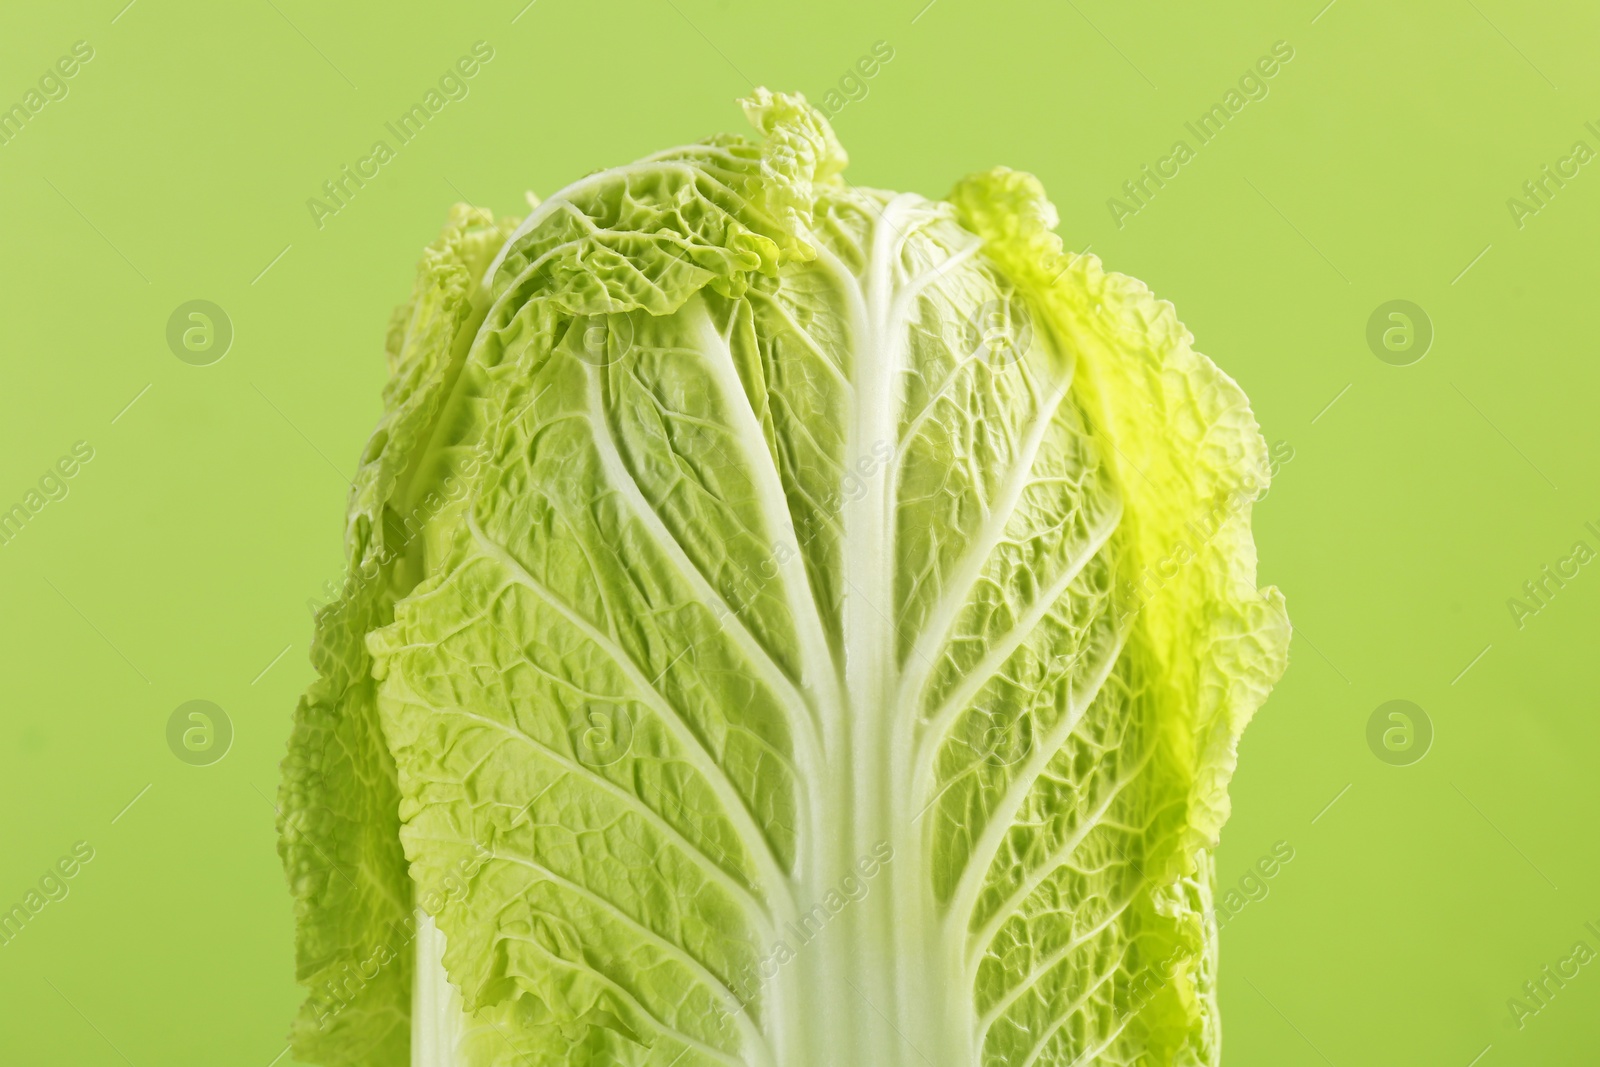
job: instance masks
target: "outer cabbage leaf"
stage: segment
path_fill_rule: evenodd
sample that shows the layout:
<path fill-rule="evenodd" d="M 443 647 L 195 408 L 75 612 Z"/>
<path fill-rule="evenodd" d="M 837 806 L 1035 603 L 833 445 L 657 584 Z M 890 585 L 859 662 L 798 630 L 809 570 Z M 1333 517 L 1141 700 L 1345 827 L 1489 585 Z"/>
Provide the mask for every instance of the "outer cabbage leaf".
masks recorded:
<path fill-rule="evenodd" d="M 395 311 L 386 346 L 391 379 L 384 393 L 385 414 L 363 454 L 351 491 L 346 533 L 346 574 L 336 598 L 318 612 L 311 659 L 319 674 L 296 710 L 279 792 L 279 847 L 295 902 L 297 978 L 310 992 L 291 1030 L 295 1057 L 332 1065 L 405 1063 L 409 1046 L 414 898 L 399 837 L 399 795 L 393 760 L 381 732 L 365 634 L 392 621 L 393 601 L 415 583 L 422 533 L 442 504 L 438 491 L 465 483 L 458 473 L 441 469 L 453 460 L 442 444 L 459 412 L 464 357 L 487 306 L 478 281 L 515 221 L 461 206 L 423 257 L 411 300 Z"/>

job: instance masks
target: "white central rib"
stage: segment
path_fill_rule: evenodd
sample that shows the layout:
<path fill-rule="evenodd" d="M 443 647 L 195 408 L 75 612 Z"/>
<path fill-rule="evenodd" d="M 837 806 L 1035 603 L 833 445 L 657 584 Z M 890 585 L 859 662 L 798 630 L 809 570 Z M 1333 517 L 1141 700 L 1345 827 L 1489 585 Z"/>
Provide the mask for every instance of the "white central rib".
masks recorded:
<path fill-rule="evenodd" d="M 465 1020 L 462 999 L 459 992 L 447 977 L 442 960 L 445 945 L 444 936 L 427 913 L 419 907 L 415 912 L 415 966 L 413 980 L 411 1061 L 412 1067 L 460 1067 L 459 1046 Z"/>

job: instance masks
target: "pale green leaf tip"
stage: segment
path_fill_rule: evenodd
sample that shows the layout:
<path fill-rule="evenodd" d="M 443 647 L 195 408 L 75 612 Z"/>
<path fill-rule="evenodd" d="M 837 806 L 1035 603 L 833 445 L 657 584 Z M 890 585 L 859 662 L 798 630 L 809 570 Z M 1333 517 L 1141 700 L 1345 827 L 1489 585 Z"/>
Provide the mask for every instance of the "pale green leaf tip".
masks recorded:
<path fill-rule="evenodd" d="M 1055 231 L 1060 219 L 1057 210 L 1048 198 L 1039 179 L 1030 173 L 999 166 L 970 175 L 958 182 L 947 197 L 962 223 L 985 240 L 987 254 L 1017 282 L 1052 283 L 1066 265 L 1062 239 Z"/>
<path fill-rule="evenodd" d="M 747 119 L 766 139 L 768 147 L 764 162 L 770 163 L 772 171 L 805 181 L 824 182 L 841 173 L 848 164 L 848 155 L 825 117 L 810 105 L 802 93 L 774 93 L 764 87 L 757 87 L 750 96 L 740 100 Z"/>

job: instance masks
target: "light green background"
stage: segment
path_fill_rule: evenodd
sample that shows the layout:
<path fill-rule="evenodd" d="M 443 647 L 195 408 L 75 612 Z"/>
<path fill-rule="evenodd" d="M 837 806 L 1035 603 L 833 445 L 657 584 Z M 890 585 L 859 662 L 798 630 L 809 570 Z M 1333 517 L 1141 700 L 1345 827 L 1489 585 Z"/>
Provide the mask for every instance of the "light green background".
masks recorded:
<path fill-rule="evenodd" d="M 1267 437 L 1295 450 L 1257 516 L 1262 581 L 1284 588 L 1297 629 L 1291 669 L 1246 736 L 1218 873 L 1232 883 L 1281 839 L 1296 855 L 1223 934 L 1222 997 L 1229 1067 L 1399 1065 L 1559 1067 L 1600 1062 L 1600 963 L 1588 966 L 1518 1031 L 1505 1004 L 1600 919 L 1595 645 L 1600 563 L 1587 566 L 1519 631 L 1505 603 L 1600 520 L 1594 319 L 1600 167 L 1588 165 L 1519 231 L 1505 203 L 1600 120 L 1594 5 L 1442 0 L 1397 5 L 1360 0 L 1183 4 L 912 2 L 816 4 L 682 0 L 323 4 L 302 0 L 68 2 L 0 14 L 0 104 L 13 102 L 80 38 L 96 56 L 1 154 L 0 508 L 17 501 L 79 439 L 96 455 L 0 555 L 4 689 L 0 748 L 0 907 L 8 907 L 80 839 L 96 856 L 0 956 L 0 1064 L 266 1067 L 280 1053 L 294 1003 L 289 904 L 274 849 L 272 797 L 294 698 L 309 678 L 307 601 L 339 573 L 344 481 L 376 417 L 388 310 L 408 292 L 417 255 L 461 195 L 506 213 L 597 168 L 743 124 L 733 100 L 755 82 L 821 96 L 881 39 L 895 56 L 836 118 L 856 182 L 940 195 L 962 174 L 1000 162 L 1039 173 L 1060 209 L 1062 235 L 1174 301 L 1202 347 L 1245 386 Z M 480 38 L 496 56 L 440 116 L 319 232 L 304 203 Z M 1278 39 L 1295 58 L 1121 230 L 1105 201 L 1158 157 Z M 224 306 L 237 333 L 227 358 L 207 368 L 180 363 L 163 340 L 171 310 L 194 297 Z M 209 768 L 174 759 L 163 734 L 173 708 L 197 697 L 225 707 L 237 730 L 231 753 Z M 1431 352 L 1412 367 L 1380 363 L 1363 339 L 1372 309 L 1395 297 L 1420 303 L 1437 329 Z M 1368 715 L 1394 697 L 1419 703 L 1437 730 L 1431 753 L 1413 767 L 1386 766 L 1366 746 Z"/>

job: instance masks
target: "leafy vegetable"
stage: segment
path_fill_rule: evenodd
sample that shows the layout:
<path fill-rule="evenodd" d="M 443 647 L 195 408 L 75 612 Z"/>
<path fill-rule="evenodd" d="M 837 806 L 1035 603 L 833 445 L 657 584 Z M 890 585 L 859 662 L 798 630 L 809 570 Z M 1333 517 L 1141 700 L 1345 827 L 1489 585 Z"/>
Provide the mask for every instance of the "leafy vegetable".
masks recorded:
<path fill-rule="evenodd" d="M 944 202 L 846 185 L 841 145 L 803 98 L 759 91 L 743 104 L 762 141 L 724 135 L 585 177 L 515 221 L 458 206 L 390 331 L 386 413 L 364 455 L 347 522 L 351 582 L 317 620 L 317 680 L 299 707 L 282 786 L 282 851 L 297 902 L 299 978 L 312 992 L 295 1026 L 295 1055 L 326 1064 L 828 1067 L 1218 1063 L 1212 858 L 1242 729 L 1284 667 L 1289 626 L 1276 590 L 1257 591 L 1249 504 L 1266 487 L 1266 449 L 1242 394 L 1143 285 L 1062 250 L 1054 211 L 1033 176 L 1000 168 L 965 179 Z"/>

